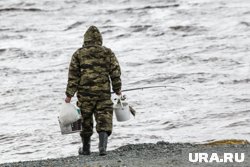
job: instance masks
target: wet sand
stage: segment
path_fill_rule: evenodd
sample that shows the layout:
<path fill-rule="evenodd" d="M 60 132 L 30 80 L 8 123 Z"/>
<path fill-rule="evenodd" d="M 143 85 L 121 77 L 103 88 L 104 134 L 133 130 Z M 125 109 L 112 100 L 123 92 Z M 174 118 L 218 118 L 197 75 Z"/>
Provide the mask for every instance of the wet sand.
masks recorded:
<path fill-rule="evenodd" d="M 34 161 L 28 161 L 12 163 L 0 164 L 1 167 L 34 167 L 39 166 L 62 167 L 60 166 L 69 167 L 134 167 L 161 167 L 165 166 L 170 167 L 189 167 L 193 166 L 202 167 L 219 167 L 223 166 L 228 167 L 250 167 L 250 159 L 249 155 L 250 149 L 250 144 L 210 145 L 205 145 L 185 143 L 170 143 L 161 141 L 154 144 L 143 144 L 129 145 L 123 146 L 115 150 L 108 151 L 108 155 L 104 156 L 99 156 L 97 152 L 93 152 L 90 156 L 75 156 L 63 158 L 42 160 Z M 208 153 L 209 156 L 212 153 L 217 153 L 220 159 L 224 153 L 245 153 L 244 162 L 236 162 L 218 163 L 214 161 L 210 163 L 201 163 L 197 162 L 193 163 L 188 161 L 189 153 Z"/>

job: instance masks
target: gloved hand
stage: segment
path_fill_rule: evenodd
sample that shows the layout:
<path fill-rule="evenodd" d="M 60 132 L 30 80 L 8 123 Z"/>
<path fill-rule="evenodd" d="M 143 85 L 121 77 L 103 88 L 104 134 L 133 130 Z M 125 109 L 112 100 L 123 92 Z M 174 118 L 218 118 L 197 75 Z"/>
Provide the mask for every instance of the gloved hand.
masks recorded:
<path fill-rule="evenodd" d="M 116 92 L 115 92 L 117 96 L 121 96 L 122 94 L 120 90 Z"/>
<path fill-rule="evenodd" d="M 71 97 L 66 97 L 65 100 L 66 103 L 70 103 L 71 101 Z"/>

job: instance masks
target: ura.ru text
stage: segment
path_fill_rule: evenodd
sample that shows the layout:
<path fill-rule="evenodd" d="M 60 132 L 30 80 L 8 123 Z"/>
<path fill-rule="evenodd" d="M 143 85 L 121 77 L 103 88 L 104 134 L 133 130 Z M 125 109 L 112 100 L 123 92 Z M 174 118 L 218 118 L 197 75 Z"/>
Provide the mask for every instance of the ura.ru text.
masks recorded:
<path fill-rule="evenodd" d="M 195 162 L 204 163 L 214 163 L 212 162 L 221 163 L 229 163 L 236 162 L 241 163 L 239 162 L 244 162 L 245 156 L 245 154 L 243 153 L 226 153 L 219 155 L 216 153 L 209 154 L 207 153 L 189 153 L 189 161 L 195 163 Z"/>

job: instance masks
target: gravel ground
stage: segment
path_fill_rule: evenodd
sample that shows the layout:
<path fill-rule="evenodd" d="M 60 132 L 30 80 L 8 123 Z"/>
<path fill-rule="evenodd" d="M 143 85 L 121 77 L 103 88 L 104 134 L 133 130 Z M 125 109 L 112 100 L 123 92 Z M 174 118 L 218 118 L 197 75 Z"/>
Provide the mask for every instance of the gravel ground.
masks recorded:
<path fill-rule="evenodd" d="M 145 144 L 129 145 L 123 146 L 115 150 L 109 151 L 107 156 L 99 156 L 97 152 L 92 153 L 90 156 L 76 156 L 64 158 L 33 161 L 29 161 L 12 163 L 0 164 L 1 167 L 33 167 L 39 166 L 55 167 L 53 166 L 59 167 L 63 166 L 68 167 L 136 167 L 160 167 L 164 166 L 169 167 L 186 167 L 190 166 L 205 167 L 219 167 L 223 166 L 228 167 L 250 167 L 250 159 L 249 155 L 250 149 L 250 144 L 234 145 L 201 145 L 186 143 L 177 143 L 159 142 L 155 144 Z M 188 158 L 190 153 L 208 153 L 209 156 L 212 153 L 217 153 L 220 157 L 225 153 L 245 153 L 245 158 L 243 163 L 235 162 L 219 163 L 215 162 L 209 163 L 201 163 L 197 162 L 193 163 L 189 162 Z"/>

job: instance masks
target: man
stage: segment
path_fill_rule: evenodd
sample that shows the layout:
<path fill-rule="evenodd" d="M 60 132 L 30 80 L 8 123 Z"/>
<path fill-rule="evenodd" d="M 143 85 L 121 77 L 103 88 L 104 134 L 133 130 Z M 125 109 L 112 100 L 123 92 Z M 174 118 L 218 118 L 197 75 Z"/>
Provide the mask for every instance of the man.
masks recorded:
<path fill-rule="evenodd" d="M 90 155 L 90 146 L 91 136 L 93 133 L 93 114 L 96 121 L 96 130 L 99 135 L 99 155 L 106 155 L 106 151 L 108 139 L 112 132 L 112 124 L 113 108 L 113 104 L 111 100 L 111 84 L 113 90 L 117 95 L 121 95 L 121 73 L 119 64 L 117 59 L 111 49 L 102 46 L 102 36 L 97 27 L 93 26 L 90 26 L 84 35 L 84 45 L 80 48 L 73 54 L 69 68 L 68 78 L 68 82 L 66 90 L 66 97 L 65 102 L 70 103 L 71 99 L 77 91 L 77 106 L 81 109 L 82 119 L 82 126 L 83 130 L 80 134 L 82 141 L 83 146 L 79 150 L 80 155 Z"/>

